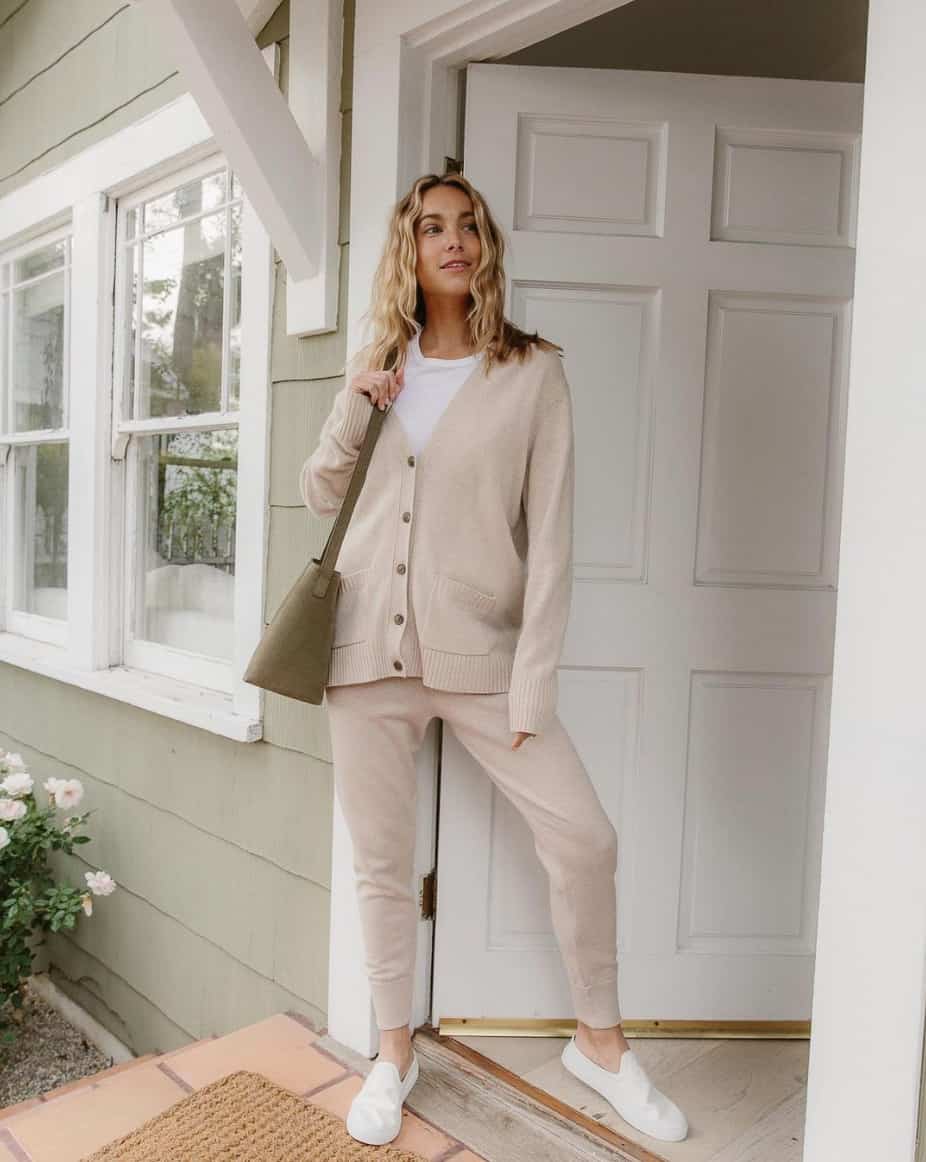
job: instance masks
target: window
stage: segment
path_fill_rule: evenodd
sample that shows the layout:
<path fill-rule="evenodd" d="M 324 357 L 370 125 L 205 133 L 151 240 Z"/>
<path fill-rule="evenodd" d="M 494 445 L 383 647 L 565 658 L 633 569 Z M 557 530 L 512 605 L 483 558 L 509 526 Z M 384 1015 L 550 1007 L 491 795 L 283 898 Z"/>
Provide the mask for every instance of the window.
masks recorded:
<path fill-rule="evenodd" d="M 240 678 L 263 629 L 264 563 L 268 515 L 268 416 L 274 261 L 271 240 L 191 96 L 186 94 L 136 125 L 130 125 L 0 199 L 0 659 L 245 742 L 261 738 L 262 692 Z"/>
<path fill-rule="evenodd" d="M 5 622 L 13 630 L 41 640 L 63 644 L 67 636 L 68 516 L 68 362 L 70 251 L 68 234 L 62 231 L 56 236 L 45 236 L 5 255 L 0 266 L 0 439 L 6 455 L 5 540 L 10 546 L 4 568 Z"/>
<path fill-rule="evenodd" d="M 231 689 L 233 660 L 242 281 L 241 190 L 232 171 L 213 162 L 121 199 L 117 205 L 116 340 L 115 431 L 126 443 L 124 593 L 124 658 L 128 665 L 197 682 L 218 689 Z"/>

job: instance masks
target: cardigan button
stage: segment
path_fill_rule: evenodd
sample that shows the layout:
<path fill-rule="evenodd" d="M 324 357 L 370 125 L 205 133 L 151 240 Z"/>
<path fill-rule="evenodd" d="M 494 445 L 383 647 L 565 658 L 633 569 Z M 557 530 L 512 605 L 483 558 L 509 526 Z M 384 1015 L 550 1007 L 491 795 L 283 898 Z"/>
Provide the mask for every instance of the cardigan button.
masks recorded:
<path fill-rule="evenodd" d="M 406 571 L 406 567 L 405 563 L 400 563 L 397 567 L 397 572 L 404 575 Z"/>
<path fill-rule="evenodd" d="M 395 623 L 400 625 L 404 622 L 404 617 L 402 614 L 398 613 L 394 615 L 394 619 Z"/>
<path fill-rule="evenodd" d="M 402 670 L 403 666 L 402 662 L 396 659 L 393 664 L 393 665 L 396 670 Z"/>
<path fill-rule="evenodd" d="M 407 461 L 409 466 L 415 466 L 415 456 L 410 454 Z"/>
<path fill-rule="evenodd" d="M 407 511 L 402 514 L 402 520 L 407 523 L 411 520 L 411 513 Z"/>

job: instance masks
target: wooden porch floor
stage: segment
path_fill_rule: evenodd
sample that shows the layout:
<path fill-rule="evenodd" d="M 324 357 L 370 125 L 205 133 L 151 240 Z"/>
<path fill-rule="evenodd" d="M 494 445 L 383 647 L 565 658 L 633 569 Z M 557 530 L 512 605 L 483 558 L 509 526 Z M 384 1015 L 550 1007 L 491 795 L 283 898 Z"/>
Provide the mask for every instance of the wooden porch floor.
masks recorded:
<path fill-rule="evenodd" d="M 363 1083 L 364 1074 L 340 1061 L 317 1043 L 323 1035 L 312 1030 L 297 1013 L 281 1013 L 230 1034 L 199 1041 L 164 1054 L 148 1054 L 0 1111 L 0 1162 L 74 1162 L 134 1128 L 198 1088 L 239 1069 L 253 1070 L 344 1119 L 352 1099 Z M 484 1157 L 467 1148 L 466 1144 L 414 1112 L 405 1104 L 402 1130 L 391 1145 L 417 1152 L 432 1162 L 485 1162 Z"/>

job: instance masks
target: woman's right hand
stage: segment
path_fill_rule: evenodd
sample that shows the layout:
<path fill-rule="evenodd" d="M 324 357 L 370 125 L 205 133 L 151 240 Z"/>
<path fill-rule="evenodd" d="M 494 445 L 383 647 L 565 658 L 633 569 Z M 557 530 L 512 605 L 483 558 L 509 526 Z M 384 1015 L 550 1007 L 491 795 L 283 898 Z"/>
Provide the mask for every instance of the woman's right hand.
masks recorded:
<path fill-rule="evenodd" d="M 351 382 L 351 390 L 368 396 L 374 406 L 379 406 L 382 411 L 387 404 L 391 404 L 404 386 L 404 366 L 397 373 L 390 370 L 360 372 L 354 376 Z"/>

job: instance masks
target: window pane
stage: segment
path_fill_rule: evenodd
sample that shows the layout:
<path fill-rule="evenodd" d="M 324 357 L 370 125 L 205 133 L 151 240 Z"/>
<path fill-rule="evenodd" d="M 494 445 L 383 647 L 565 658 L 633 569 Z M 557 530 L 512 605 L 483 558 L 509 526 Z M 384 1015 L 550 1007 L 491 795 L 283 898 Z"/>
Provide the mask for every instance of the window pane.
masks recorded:
<path fill-rule="evenodd" d="M 31 446 L 17 446 L 12 450 L 15 482 L 12 605 L 16 610 L 64 620 L 67 615 L 68 444 L 64 443 L 45 443 Z"/>
<path fill-rule="evenodd" d="M 63 271 L 43 278 L 37 282 L 13 291 L 12 344 L 12 379 L 13 431 L 20 432 L 59 428 L 64 426 L 63 401 L 65 275 Z"/>
<path fill-rule="evenodd" d="M 126 416 L 132 417 L 132 386 L 135 382 L 136 369 L 137 317 L 138 291 L 139 282 L 137 267 L 138 248 L 133 246 L 125 248 L 124 255 L 125 267 L 124 292 L 122 307 L 124 324 L 121 329 L 124 341 L 122 356 L 123 374 L 122 383 L 125 387 L 121 402 Z"/>
<path fill-rule="evenodd" d="M 149 435 L 138 440 L 138 553 L 135 582 L 135 637 L 210 657 L 231 660 L 233 649 L 233 624 L 238 431 L 234 430 Z"/>
<path fill-rule="evenodd" d="M 67 239 L 62 239 L 27 254 L 14 262 L 13 281 L 18 282 L 36 277 L 41 274 L 64 266 L 67 254 Z"/>
<path fill-rule="evenodd" d="M 142 418 L 196 414 L 219 409 L 221 396 L 221 367 L 223 340 L 223 296 L 226 231 L 225 210 L 149 238 L 142 244 L 143 296 L 142 341 L 138 416 Z"/>
<path fill-rule="evenodd" d="M 225 170 L 202 178 L 198 178 L 166 194 L 147 202 L 144 208 L 144 229 L 147 234 L 176 223 L 184 219 L 214 209 L 225 202 Z"/>

